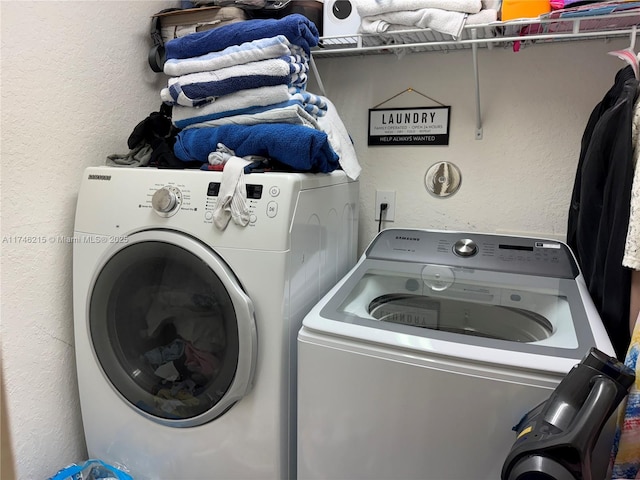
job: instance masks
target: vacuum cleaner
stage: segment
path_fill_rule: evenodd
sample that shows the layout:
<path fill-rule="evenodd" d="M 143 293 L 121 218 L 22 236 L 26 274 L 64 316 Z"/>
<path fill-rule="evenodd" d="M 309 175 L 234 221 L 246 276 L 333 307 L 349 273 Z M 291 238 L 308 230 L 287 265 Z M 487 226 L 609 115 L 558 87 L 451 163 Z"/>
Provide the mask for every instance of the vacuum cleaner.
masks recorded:
<path fill-rule="evenodd" d="M 603 480 L 606 475 L 608 454 L 593 455 L 606 423 L 615 424 L 615 419 L 612 415 L 635 380 L 634 372 L 618 360 L 592 348 L 579 364 L 575 365 L 563 379 L 548 399 L 527 413 L 515 427 L 516 439 L 503 465 L 501 476 L 502 480 Z M 604 443 L 603 447 L 610 451 L 613 431 Z"/>

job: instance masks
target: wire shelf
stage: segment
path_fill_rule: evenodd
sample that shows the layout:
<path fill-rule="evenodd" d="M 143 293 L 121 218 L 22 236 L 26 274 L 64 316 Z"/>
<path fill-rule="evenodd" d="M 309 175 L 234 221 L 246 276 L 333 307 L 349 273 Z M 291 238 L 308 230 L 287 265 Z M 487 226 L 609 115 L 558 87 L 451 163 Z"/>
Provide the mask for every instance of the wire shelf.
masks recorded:
<path fill-rule="evenodd" d="M 468 49 L 475 45 L 481 47 L 507 46 L 519 41 L 521 45 L 552 42 L 618 38 L 636 34 L 636 26 L 640 24 L 640 8 L 628 11 L 605 15 L 564 18 L 543 18 L 475 25 L 466 25 L 458 38 L 429 29 L 410 29 L 379 34 L 357 34 L 338 36 L 321 37 L 319 45 L 311 51 L 316 58 L 327 57 L 397 53 L 402 51 L 413 52 L 447 51 Z"/>

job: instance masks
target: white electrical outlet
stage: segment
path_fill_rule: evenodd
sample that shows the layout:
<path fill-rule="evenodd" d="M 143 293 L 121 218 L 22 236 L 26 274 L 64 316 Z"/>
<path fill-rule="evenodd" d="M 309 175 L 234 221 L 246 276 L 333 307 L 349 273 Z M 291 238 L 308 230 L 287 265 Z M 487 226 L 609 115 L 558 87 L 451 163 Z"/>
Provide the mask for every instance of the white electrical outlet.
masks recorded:
<path fill-rule="evenodd" d="M 381 204 L 386 203 L 388 207 L 382 217 L 382 222 L 386 221 L 391 222 L 395 220 L 395 205 L 396 191 L 380 191 L 376 190 L 375 213 L 375 220 L 379 222 L 380 218 Z"/>

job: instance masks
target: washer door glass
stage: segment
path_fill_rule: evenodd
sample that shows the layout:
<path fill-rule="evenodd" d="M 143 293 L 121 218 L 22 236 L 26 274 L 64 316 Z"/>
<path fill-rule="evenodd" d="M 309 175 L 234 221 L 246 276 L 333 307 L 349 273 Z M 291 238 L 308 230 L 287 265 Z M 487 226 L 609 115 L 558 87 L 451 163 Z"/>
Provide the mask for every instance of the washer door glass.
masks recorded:
<path fill-rule="evenodd" d="M 190 238 L 174 233 L 158 231 L 133 235 L 125 246 L 117 248 L 102 265 L 91 289 L 89 308 L 89 327 L 93 347 L 104 372 L 119 394 L 141 413 L 161 423 L 177 426 L 191 426 L 204 423 L 222 414 L 248 392 L 252 381 L 256 352 L 256 331 L 252 304 L 227 266 L 212 251 Z"/>

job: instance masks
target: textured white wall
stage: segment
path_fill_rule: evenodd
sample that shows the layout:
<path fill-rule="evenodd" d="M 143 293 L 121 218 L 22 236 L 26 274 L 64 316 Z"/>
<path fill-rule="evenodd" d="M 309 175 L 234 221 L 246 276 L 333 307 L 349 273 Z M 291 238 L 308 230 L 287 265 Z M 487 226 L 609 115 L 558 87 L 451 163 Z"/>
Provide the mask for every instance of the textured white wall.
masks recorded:
<path fill-rule="evenodd" d="M 135 125 L 157 107 L 161 80 L 146 64 L 150 15 L 172 3 L 135 1 L 37 2 L 1 2 L 0 7 L 1 35 L 2 204 L 1 324 L 3 366 L 18 479 L 45 478 L 67 463 L 84 460 L 85 454 L 75 375 L 71 297 L 71 245 L 48 241 L 49 237 L 72 236 L 75 202 L 81 174 L 85 166 L 103 164 L 107 154 L 126 152 L 126 140 Z M 475 140 L 475 101 L 470 51 L 408 55 L 400 59 L 390 56 L 317 60 L 327 90 L 353 135 L 362 166 L 360 250 L 376 235 L 373 200 L 376 189 L 397 190 L 396 226 L 523 232 L 563 237 L 581 135 L 590 111 L 606 92 L 622 62 L 605 53 L 627 45 L 617 41 L 531 47 L 517 54 L 501 49 L 480 52 L 484 140 Z M 443 147 L 366 147 L 367 110 L 409 86 L 452 107 L 451 145 Z M 461 190 L 449 199 L 434 199 L 423 189 L 425 171 L 433 163 L 445 160 L 458 164 L 463 176 Z M 406 94 L 384 106 L 397 107 L 430 105 L 418 94 Z M 46 243 L 16 243 L 19 236 L 42 237 Z"/>
<path fill-rule="evenodd" d="M 589 114 L 613 83 L 616 72 L 626 64 L 605 52 L 629 46 L 629 39 L 608 42 L 600 41 L 529 46 L 516 53 L 507 48 L 479 49 L 481 102 L 484 136 L 482 140 L 475 140 L 476 104 L 471 51 L 420 53 L 398 57 L 394 55 L 321 58 L 316 60 L 326 92 L 338 109 L 353 138 L 363 171 L 361 177 L 360 252 L 376 235 L 378 224 L 374 220 L 375 190 L 396 190 L 396 220 L 386 227 L 408 227 L 490 232 L 524 233 L 564 239 L 569 203 L 582 136 Z M 368 109 L 409 87 L 451 107 L 450 144 L 446 146 L 367 147 Z M 424 187 L 424 177 L 429 166 L 440 161 L 454 162 L 462 172 L 461 190 L 445 199 L 432 197 Z M 416 93 L 406 93 L 380 107 L 387 108 L 437 105 Z M 318 90 L 314 81 L 310 89 Z"/>
<path fill-rule="evenodd" d="M 71 295 L 71 245 L 48 240 L 52 237 L 72 235 L 77 190 L 84 166 L 104 164 L 106 154 L 127 152 L 126 140 L 137 123 L 159 107 L 159 76 L 149 69 L 146 58 L 150 43 L 149 35 L 150 17 L 170 3 L 154 1 L 19 2 L 1 1 L 0 6 L 1 31 L 2 223 L 1 331 L 3 364 L 11 431 L 18 479 L 44 479 L 66 464 L 86 459 L 75 374 Z M 20 235 L 38 237 L 36 244 L 16 243 Z"/>

